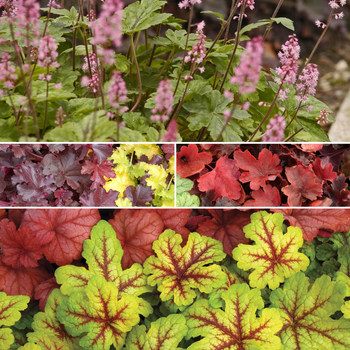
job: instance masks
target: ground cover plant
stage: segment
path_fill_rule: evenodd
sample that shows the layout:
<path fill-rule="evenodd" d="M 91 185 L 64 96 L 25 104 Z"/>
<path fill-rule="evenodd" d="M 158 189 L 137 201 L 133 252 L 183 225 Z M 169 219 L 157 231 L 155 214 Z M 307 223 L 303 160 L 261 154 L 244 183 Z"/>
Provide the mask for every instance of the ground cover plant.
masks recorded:
<path fill-rule="evenodd" d="M 61 8 L 62 3 L 53 0 L 41 10 L 36 0 L 1 0 L 0 47 L 2 52 L 0 64 L 0 111 L 1 141 L 54 141 L 58 142 L 125 141 L 130 142 L 153 141 L 255 141 L 329 141 L 320 124 L 335 120 L 330 116 L 331 110 L 314 96 L 318 78 L 318 67 L 312 61 L 314 53 L 332 21 L 344 17 L 341 8 L 347 0 L 329 0 L 329 16 L 326 23 L 316 20 L 315 31 L 319 31 L 319 39 L 305 63 L 298 65 L 300 49 L 291 19 L 278 16 L 278 10 L 284 1 L 280 0 L 271 18 L 247 25 L 246 18 L 254 7 L 254 0 L 233 1 L 226 19 L 221 14 L 205 11 L 221 22 L 221 28 L 214 39 L 206 38 L 205 21 L 193 23 L 194 8 L 203 0 L 184 0 L 178 3 L 181 10 L 188 13 L 187 23 L 167 12 L 167 2 L 160 0 L 139 0 L 123 8 L 122 0 L 105 0 L 98 12 L 96 1 L 77 0 L 77 7 Z M 270 70 L 262 68 L 263 44 L 268 33 L 284 26 L 291 31 L 279 53 L 280 66 Z M 234 38 L 230 39 L 227 34 L 231 25 L 237 28 Z"/>
<path fill-rule="evenodd" d="M 10 145 L 6 144 L 0 144 L 0 206 L 5 207 L 15 206 L 20 207 L 42 206 L 51 207 L 73 207 L 82 206 L 99 207 L 166 206 L 170 207 L 174 206 L 174 146 L 170 144 L 163 145 L 149 144 L 24 144 Z"/>
<path fill-rule="evenodd" d="M 268 207 L 288 206 L 292 207 L 309 206 L 350 206 L 349 178 L 350 172 L 349 164 L 350 146 L 346 144 L 256 144 L 202 144 L 178 145 L 177 160 L 177 206 L 184 207 L 207 206 L 227 206 Z"/>
<path fill-rule="evenodd" d="M 228 349 L 238 346 L 242 349 L 322 349 L 347 350 L 350 345 L 350 315 L 349 311 L 350 283 L 349 265 L 350 213 L 348 209 L 274 209 L 275 213 L 257 210 L 240 211 L 236 210 L 147 209 L 137 210 L 58 209 L 22 210 L 1 210 L 0 233 L 0 315 L 1 349 L 92 349 L 96 350 L 123 349 Z"/>

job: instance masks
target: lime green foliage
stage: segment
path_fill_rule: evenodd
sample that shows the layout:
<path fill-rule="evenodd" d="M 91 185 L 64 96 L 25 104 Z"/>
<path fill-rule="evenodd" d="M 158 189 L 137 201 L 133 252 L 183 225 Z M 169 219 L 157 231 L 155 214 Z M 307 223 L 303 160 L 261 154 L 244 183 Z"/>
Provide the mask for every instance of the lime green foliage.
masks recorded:
<path fill-rule="evenodd" d="M 151 326 L 147 333 L 145 325 L 135 326 L 129 334 L 126 340 L 126 348 L 129 350 L 164 350 L 177 349 L 177 346 L 181 340 L 185 337 L 187 333 L 186 318 L 180 314 L 174 314 L 167 317 L 160 318 L 156 321 L 151 323 Z"/>
<path fill-rule="evenodd" d="M 181 179 L 179 175 L 176 175 L 176 206 L 179 207 L 199 207 L 200 205 L 200 201 L 198 196 L 194 195 L 191 195 L 187 192 L 190 191 L 193 187 L 193 183 L 194 182 L 189 179 L 183 178 L 185 179 Z"/>
<path fill-rule="evenodd" d="M 20 312 L 26 309 L 30 299 L 28 296 L 19 295 L 15 296 L 7 296 L 5 292 L 0 292 L 0 328 L 0 346 L 0 350 L 8 350 L 14 341 L 14 337 L 10 328 L 5 328 L 1 326 L 12 326 L 22 317 Z"/>
<path fill-rule="evenodd" d="M 82 348 L 79 345 L 79 338 L 74 338 L 66 332 L 58 320 L 56 314 L 57 307 L 64 301 L 68 299 L 68 297 L 63 295 L 59 289 L 54 289 L 48 299 L 45 308 L 45 312 L 39 312 L 34 317 L 34 321 L 32 325 L 34 332 L 27 334 L 29 343 L 35 344 L 39 345 L 39 349 L 57 349 L 78 350 Z"/>
<path fill-rule="evenodd" d="M 104 187 L 107 192 L 111 190 L 119 192 L 119 199 L 115 202 L 119 206 L 130 206 L 130 201 L 126 201 L 124 192 L 128 186 L 136 186 L 140 183 L 141 179 L 144 175 L 150 175 L 146 180 L 147 184 L 154 193 L 154 198 L 151 203 L 156 206 L 174 207 L 174 155 L 169 161 L 169 166 L 166 170 L 162 164 L 158 165 L 154 164 L 149 164 L 144 161 L 137 162 L 141 156 L 146 156 L 149 162 L 155 156 L 163 156 L 163 152 L 159 146 L 152 144 L 124 144 L 117 148 L 109 159 L 115 164 L 114 171 L 117 177 L 106 180 Z M 171 180 L 167 181 L 170 175 Z"/>
<path fill-rule="evenodd" d="M 278 310 L 274 309 L 264 309 L 264 303 L 259 290 L 255 289 L 251 290 L 247 284 L 235 284 L 222 294 L 225 304 L 225 311 L 211 307 L 208 301 L 203 299 L 197 301 L 184 312 L 189 330 L 186 338 L 201 336 L 205 338 L 191 345 L 187 350 L 196 350 L 209 349 L 213 350 L 220 349 L 224 350 L 234 349 L 251 350 L 255 349 L 268 350 L 276 350 L 281 349 L 281 342 L 276 333 L 280 331 L 282 327 L 282 322 L 278 315 Z M 256 313 L 257 309 L 263 309 L 261 313 L 261 317 L 257 318 Z"/>
<path fill-rule="evenodd" d="M 197 233 L 191 233 L 185 246 L 181 248 L 182 237 L 171 230 L 167 230 L 160 235 L 158 240 L 153 243 L 153 249 L 157 255 L 149 257 L 144 264 L 144 270 L 145 274 L 150 275 L 147 282 L 152 286 L 158 285 L 158 289 L 161 293 L 160 298 L 165 301 L 174 298 L 175 304 L 179 306 L 191 304 L 196 296 L 194 288 L 198 288 L 200 292 L 210 293 L 212 288 L 219 287 L 226 279 L 226 274 L 222 272 L 220 266 L 212 264 L 224 259 L 225 255 L 222 250 L 222 243 L 208 237 L 201 236 Z"/>
<path fill-rule="evenodd" d="M 23 346 L 19 347 L 18 350 L 42 350 L 42 348 L 38 345 L 32 343 L 28 343 Z M 64 349 L 63 347 L 62 350 Z"/>
<path fill-rule="evenodd" d="M 71 294 L 68 300 L 62 302 L 57 309 L 57 317 L 61 323 L 65 325 L 66 330 L 74 337 L 86 333 L 79 342 L 80 346 L 84 349 L 103 350 L 109 350 L 112 343 L 117 349 L 121 349 L 124 344 L 126 332 L 130 331 L 132 327 L 139 322 L 139 317 L 138 312 L 139 304 L 137 298 L 131 295 L 124 295 L 118 299 L 118 289 L 112 282 L 108 282 L 101 276 L 92 276 L 83 292 Z"/>
<path fill-rule="evenodd" d="M 146 316 L 152 312 L 151 306 L 144 300 L 137 297 L 140 295 L 153 289 L 147 285 L 147 280 L 140 264 L 135 264 L 130 268 L 126 270 L 122 270 L 121 261 L 123 254 L 123 250 L 114 230 L 110 224 L 102 220 L 91 230 L 91 238 L 84 241 L 82 256 L 86 259 L 87 264 L 89 268 L 68 265 L 60 267 L 56 270 L 55 275 L 58 283 L 62 284 L 61 289 L 62 294 L 70 296 L 75 293 L 83 293 L 90 279 L 94 276 L 101 276 L 108 282 L 112 282 L 118 290 L 118 296 L 124 296 L 131 295 L 136 297 L 140 305 L 139 312 Z"/>
<path fill-rule="evenodd" d="M 343 318 L 336 320 L 329 317 L 342 307 L 345 292 L 345 285 L 341 282 L 332 282 L 330 278 L 325 275 L 315 281 L 310 289 L 309 280 L 301 271 L 287 280 L 284 285 L 283 289 L 280 288 L 272 292 L 270 298 L 272 307 L 278 308 L 283 322 L 283 328 L 280 334 L 284 350 L 293 350 L 297 349 L 304 350 L 326 350 L 331 349 L 342 350 L 349 349 L 350 345 L 350 322 Z"/>
<path fill-rule="evenodd" d="M 249 276 L 251 287 L 256 287 L 262 289 L 268 284 L 270 289 L 275 289 L 287 278 L 293 275 L 301 270 L 305 271 L 309 264 L 309 260 L 304 254 L 297 252 L 303 243 L 303 232 L 297 227 L 288 227 L 287 233 L 283 234 L 282 227 L 284 219 L 282 213 L 269 214 L 263 211 L 251 215 L 251 224 L 244 227 L 245 236 L 255 241 L 256 245 L 248 245 L 240 244 L 233 251 L 233 258 L 238 261 L 238 267 L 244 270 L 255 269 Z"/>

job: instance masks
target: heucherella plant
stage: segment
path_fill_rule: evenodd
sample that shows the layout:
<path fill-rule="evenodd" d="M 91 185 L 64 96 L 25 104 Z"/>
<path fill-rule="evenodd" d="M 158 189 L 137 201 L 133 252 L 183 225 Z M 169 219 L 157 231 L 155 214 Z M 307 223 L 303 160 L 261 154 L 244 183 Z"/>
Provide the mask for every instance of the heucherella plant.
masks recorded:
<path fill-rule="evenodd" d="M 350 233 L 336 233 L 332 236 L 316 238 L 311 242 L 296 245 L 302 249 L 291 254 L 310 263 L 304 273 L 288 259 L 289 249 L 301 230 L 296 227 L 282 227 L 283 214 L 269 214 L 265 212 L 256 212 L 251 217 L 251 223 L 245 226 L 246 235 L 255 239 L 256 244 L 249 244 L 253 248 L 261 244 L 252 233 L 269 243 L 257 253 L 252 252 L 263 267 L 265 254 L 268 259 L 271 251 L 266 247 L 274 245 L 276 262 L 283 263 L 291 268 L 288 276 L 283 277 L 278 286 L 256 288 L 251 285 L 250 271 L 246 272 L 240 268 L 234 259 L 224 253 L 222 242 L 195 232 L 181 235 L 170 229 L 156 235 L 153 244 L 154 255 L 149 256 L 142 264 L 135 263 L 125 270 L 122 266 L 123 253 L 129 254 L 128 242 L 118 240 L 116 222 L 100 220 L 92 229 L 90 237 L 84 241 L 82 256 L 84 260 L 58 267 L 55 272 L 56 280 L 48 288 L 46 304 L 40 313 L 31 303 L 26 311 L 29 296 L 8 296 L 0 292 L 1 340 L 1 349 L 39 350 L 44 349 L 87 350 L 108 350 L 112 349 L 143 350 L 197 349 L 224 350 L 238 349 L 245 350 L 295 349 L 306 350 L 347 350 L 350 346 L 349 302 L 343 299 L 350 295 L 349 270 Z M 244 250 L 246 245 L 233 249 L 234 258 L 237 249 Z M 279 245 L 286 253 L 277 254 Z M 150 218 L 149 212 L 143 219 L 148 222 Z M 263 277 L 272 275 L 266 270 Z"/>
<path fill-rule="evenodd" d="M 189 18 L 187 22 L 169 13 L 170 5 L 164 0 L 139 0 L 125 6 L 123 0 L 87 1 L 80 0 L 70 9 L 60 7 L 66 2 L 48 1 L 47 7 L 40 9 L 39 0 L 2 0 L 1 4 L 0 35 L 0 125 L 2 131 L 0 141 L 109 142 L 128 142 L 223 141 L 231 142 L 254 141 L 330 141 L 320 125 L 334 121 L 327 106 L 315 98 L 318 78 L 318 67 L 311 61 L 332 20 L 342 18 L 344 13 L 337 10 L 346 4 L 346 0 L 329 1 L 330 13 L 327 23 L 315 22 L 322 30 L 320 37 L 311 53 L 304 52 L 302 56 L 308 56 L 299 68 L 300 48 L 292 21 L 277 14 L 284 0 L 279 1 L 270 18 L 244 25 L 244 20 L 256 6 L 254 0 L 234 1 L 226 17 L 216 12 L 202 11 L 203 16 L 196 24 L 194 19 L 203 5 L 202 0 L 183 0 L 178 3 L 182 18 Z M 266 36 L 282 25 L 291 31 L 279 53 L 280 65 L 274 69 L 263 67 L 262 58 Z M 205 20 L 208 15 L 216 17 L 220 23 L 217 33 L 208 32 Z"/>

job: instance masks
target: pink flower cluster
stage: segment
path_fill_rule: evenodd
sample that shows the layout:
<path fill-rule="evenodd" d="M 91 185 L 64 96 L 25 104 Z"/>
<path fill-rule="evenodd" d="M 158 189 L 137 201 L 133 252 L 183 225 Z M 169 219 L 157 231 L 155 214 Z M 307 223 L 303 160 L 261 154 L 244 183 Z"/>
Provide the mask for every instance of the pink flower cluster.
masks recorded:
<path fill-rule="evenodd" d="M 119 114 L 121 114 L 125 113 L 128 109 L 129 108 L 125 106 L 121 108 L 120 105 L 121 102 L 125 102 L 127 100 L 127 96 L 128 90 L 127 90 L 125 82 L 122 77 L 122 73 L 119 71 L 114 71 L 111 80 L 107 95 L 109 102 L 110 105 L 116 109 Z"/>
<path fill-rule="evenodd" d="M 155 97 L 156 107 L 152 109 L 152 114 L 149 119 L 154 122 L 164 122 L 168 120 L 171 113 L 172 113 L 174 100 L 171 82 L 168 78 L 167 80 L 162 80 L 159 84 L 157 89 L 157 93 Z"/>
<path fill-rule="evenodd" d="M 98 73 L 94 73 L 90 79 L 88 76 L 83 76 L 81 80 L 81 86 L 84 87 L 88 87 L 89 89 L 89 91 L 91 91 L 96 94 L 99 88 L 100 81 Z"/>
<path fill-rule="evenodd" d="M 262 36 L 254 38 L 248 42 L 245 52 L 242 54 L 241 58 L 240 63 L 235 70 L 234 74 L 230 80 L 231 84 L 240 84 L 239 93 L 241 94 L 248 93 L 253 93 L 259 80 L 259 73 L 261 68 L 262 62 L 262 56 L 264 51 L 263 46 L 263 40 Z"/>
<path fill-rule="evenodd" d="M 205 41 L 206 37 L 203 32 L 204 27 L 206 22 L 202 21 L 197 25 L 197 29 L 196 33 L 198 37 L 196 44 L 195 44 L 184 59 L 185 64 L 186 63 L 191 61 L 192 63 L 194 62 L 198 64 L 202 63 L 206 55 L 205 54 L 206 50 L 205 45 Z"/>
<path fill-rule="evenodd" d="M 328 109 L 324 109 L 320 111 L 320 115 L 317 117 L 316 118 L 318 124 L 323 125 L 328 123 L 330 121 L 328 120 L 329 112 L 326 110 Z"/>
<path fill-rule="evenodd" d="M 84 58 L 84 63 L 82 67 L 82 69 L 85 73 L 89 71 L 89 66 L 88 59 L 90 63 L 91 73 L 95 73 L 96 72 L 98 68 L 99 62 L 95 53 L 91 52 L 88 57 L 86 55 Z"/>
<path fill-rule="evenodd" d="M 169 124 L 169 125 L 161 141 L 164 142 L 175 142 L 177 141 L 178 125 L 176 121 L 177 120 L 172 120 Z"/>
<path fill-rule="evenodd" d="M 91 23 L 91 26 L 94 30 L 94 35 L 93 44 L 98 45 L 102 45 L 105 49 L 99 51 L 99 55 L 101 55 L 102 60 L 104 64 L 111 65 L 114 63 L 114 54 L 113 50 L 106 48 L 110 41 L 116 47 L 122 46 L 122 20 L 123 2 L 120 0 L 106 0 L 102 6 L 102 10 L 98 20 L 95 22 Z"/>
<path fill-rule="evenodd" d="M 252 10 L 254 9 L 255 1 L 255 0 L 246 0 L 245 7 L 249 7 L 251 11 Z M 243 1 L 241 1 L 238 3 L 238 7 L 240 7 L 242 5 Z"/>
<path fill-rule="evenodd" d="M 57 48 L 58 46 L 55 39 L 50 35 L 47 35 L 40 40 L 38 51 L 38 60 L 37 62 L 38 66 L 45 68 L 55 68 L 59 67 L 59 64 L 56 60 L 58 56 Z M 42 74 L 39 77 L 40 80 L 44 80 L 49 81 L 51 80 L 51 75 L 49 74 L 46 75 Z"/>
<path fill-rule="evenodd" d="M 58 125 L 62 126 L 63 125 L 63 121 L 67 116 L 68 115 L 64 114 L 63 108 L 60 106 L 57 111 L 56 113 L 56 117 L 55 124 Z"/>
<path fill-rule="evenodd" d="M 278 142 L 282 141 L 284 137 L 284 133 L 286 125 L 286 122 L 284 117 L 276 114 L 273 118 L 271 118 L 267 126 L 267 129 L 263 137 L 263 142 Z"/>
<path fill-rule="evenodd" d="M 17 74 L 14 74 L 16 70 L 14 66 L 11 62 L 11 57 L 6 50 L 5 52 L 4 50 L 0 63 L 0 83 L 2 83 L 4 88 L 9 89 L 13 88 L 14 87 L 14 83 L 17 78 Z M 4 91 L 0 89 L 0 98 L 4 93 Z"/>
<path fill-rule="evenodd" d="M 7 17 L 7 20 L 9 20 L 9 18 L 14 18 L 17 16 L 18 8 L 18 1 L 16 0 L 0 0 L 0 7 L 3 7 L 4 9 L 1 14 L 1 17 Z"/>
<path fill-rule="evenodd" d="M 307 66 L 302 70 L 302 74 L 299 77 L 300 82 L 296 86 L 297 95 L 296 97 L 299 102 L 306 102 L 308 99 L 307 94 L 314 96 L 316 92 L 316 87 L 318 82 L 319 72 L 316 64 L 307 64 Z"/>
<path fill-rule="evenodd" d="M 332 0 L 328 3 L 332 10 L 339 9 L 341 5 L 342 6 L 346 5 L 346 0 Z M 315 23 L 317 27 L 321 27 L 323 30 L 326 26 L 326 24 L 325 23 L 320 21 L 317 19 L 315 22 Z M 334 15 L 335 19 L 341 19 L 344 17 L 344 13 L 343 12 L 339 12 L 339 13 L 332 14 Z"/>
<path fill-rule="evenodd" d="M 25 36 L 24 44 L 27 46 L 38 46 L 38 38 L 40 37 L 40 33 L 39 29 L 40 27 L 39 23 L 40 13 L 40 7 L 39 3 L 35 0 L 18 0 L 18 8 L 16 20 L 17 20 L 17 27 L 25 30 L 25 33 L 20 32 L 16 32 L 16 35 L 21 36 Z"/>
<path fill-rule="evenodd" d="M 187 8 L 188 8 L 193 5 L 197 3 L 197 4 L 201 4 L 202 2 L 202 0 L 184 0 L 180 2 L 178 6 L 179 6 L 180 9 Z"/>

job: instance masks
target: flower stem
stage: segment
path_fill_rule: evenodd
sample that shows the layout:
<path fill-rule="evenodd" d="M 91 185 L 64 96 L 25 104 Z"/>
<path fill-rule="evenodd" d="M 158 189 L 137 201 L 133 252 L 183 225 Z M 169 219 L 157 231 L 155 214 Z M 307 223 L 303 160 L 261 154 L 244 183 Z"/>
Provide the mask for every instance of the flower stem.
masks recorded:
<path fill-rule="evenodd" d="M 138 98 L 135 104 L 131 109 L 130 112 L 132 112 L 136 110 L 140 103 L 142 98 L 142 84 L 140 72 L 137 59 L 133 38 L 133 34 L 130 35 L 131 50 L 134 60 L 137 76 L 138 80 L 139 90 Z"/>
<path fill-rule="evenodd" d="M 42 133 L 42 137 L 44 136 L 46 125 L 47 116 L 48 108 L 48 104 L 49 86 L 49 82 L 47 78 L 46 81 L 46 95 L 45 108 L 45 112 L 43 126 Z M 47 77 L 49 74 L 49 66 L 47 66 Z"/>
<path fill-rule="evenodd" d="M 284 0 L 280 0 L 271 18 L 272 19 L 276 17 L 281 6 Z M 264 42 L 268 34 L 272 28 L 273 22 L 272 20 L 266 29 L 263 37 L 263 42 Z"/>

